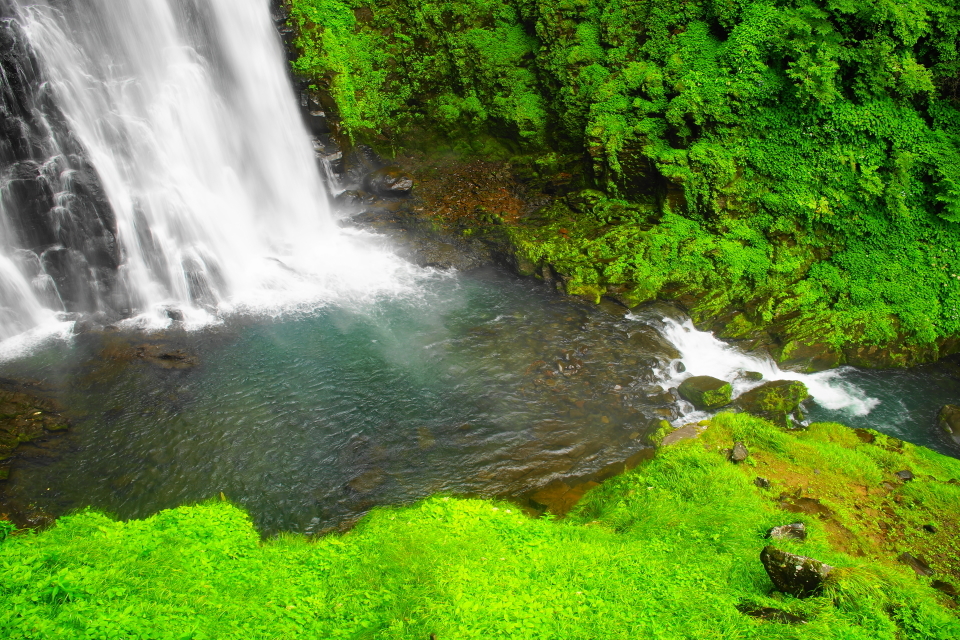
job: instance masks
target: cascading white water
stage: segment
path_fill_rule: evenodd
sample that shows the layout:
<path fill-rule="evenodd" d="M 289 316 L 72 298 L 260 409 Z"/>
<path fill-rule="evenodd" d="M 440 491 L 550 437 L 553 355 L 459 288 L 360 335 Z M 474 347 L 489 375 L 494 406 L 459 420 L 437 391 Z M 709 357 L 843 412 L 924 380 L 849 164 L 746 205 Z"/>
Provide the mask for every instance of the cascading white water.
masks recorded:
<path fill-rule="evenodd" d="M 876 399 L 868 397 L 862 390 L 842 379 L 842 369 L 833 369 L 817 373 L 807 374 L 781 370 L 769 356 L 759 356 L 747 354 L 719 340 L 711 333 L 697 330 L 690 320 L 680 322 L 665 317 L 662 333 L 680 352 L 685 371 L 681 373 L 669 372 L 666 385 L 675 386 L 690 376 L 707 375 L 732 382 L 734 397 L 769 380 L 798 380 L 804 382 L 815 402 L 828 409 L 860 416 L 868 414 L 880 402 Z M 737 375 L 744 371 L 751 371 L 763 374 L 763 382 L 753 382 Z M 682 420 L 692 419 L 689 415 Z"/>
<path fill-rule="evenodd" d="M 396 272 L 405 268 L 400 261 L 340 230 L 329 209 L 313 151 L 286 75 L 281 45 L 270 17 L 267 0 L 74 0 L 15 0 L 18 19 L 71 132 L 98 176 L 116 219 L 119 264 L 117 286 L 131 311 L 162 318 L 165 307 L 176 306 L 190 319 L 201 321 L 212 311 L 283 306 L 348 293 L 379 291 L 400 286 Z M 0 259 L 0 283 L 21 297 L 16 322 L 0 320 L 7 333 L 43 319 L 42 307 L 7 259 Z"/>

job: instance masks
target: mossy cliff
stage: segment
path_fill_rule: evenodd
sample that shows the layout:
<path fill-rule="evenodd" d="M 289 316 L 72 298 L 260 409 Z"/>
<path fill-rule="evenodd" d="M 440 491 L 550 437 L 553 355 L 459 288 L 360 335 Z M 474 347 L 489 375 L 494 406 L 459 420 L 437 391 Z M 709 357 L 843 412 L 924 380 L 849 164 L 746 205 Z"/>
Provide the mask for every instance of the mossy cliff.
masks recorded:
<path fill-rule="evenodd" d="M 591 298 L 609 294 L 631 305 L 656 297 L 680 298 L 700 322 L 716 321 L 730 337 L 770 342 L 779 357 L 822 366 L 843 362 L 905 366 L 957 350 L 960 313 L 960 12 L 955 4 L 941 1 L 687 0 L 384 0 L 292 0 L 290 7 L 301 55 L 294 65 L 338 115 L 341 133 L 385 152 L 445 147 L 508 161 L 528 187 L 558 196 L 589 186 L 600 190 L 592 198 L 555 199 L 553 205 L 507 226 L 521 261 L 539 273 L 550 264 L 569 292 Z"/>
<path fill-rule="evenodd" d="M 590 491 L 567 519 L 531 518 L 514 504 L 437 496 L 410 507 L 376 509 L 348 534 L 312 539 L 290 535 L 263 542 L 243 512 L 224 501 L 164 511 L 143 521 L 119 522 L 91 511 L 63 517 L 52 530 L 8 536 L 0 519 L 0 636 L 11 639 L 102 638 L 158 639 L 359 638 L 531 638 L 578 640 L 604 638 L 718 639 L 733 638 L 883 640 L 952 640 L 960 636 L 955 597 L 960 580 L 960 462 L 878 434 L 833 424 L 814 424 L 806 431 L 788 432 L 747 414 L 724 413 L 701 425 L 701 435 L 660 449 L 656 457 Z M 776 591 L 759 558 L 767 544 L 835 566 L 822 590 L 802 600 Z M 803 522 L 806 540 L 764 538 L 772 527 Z M 740 442 L 746 459 L 731 463 L 726 451 Z M 914 479 L 905 482 L 896 472 L 910 470 Z"/>

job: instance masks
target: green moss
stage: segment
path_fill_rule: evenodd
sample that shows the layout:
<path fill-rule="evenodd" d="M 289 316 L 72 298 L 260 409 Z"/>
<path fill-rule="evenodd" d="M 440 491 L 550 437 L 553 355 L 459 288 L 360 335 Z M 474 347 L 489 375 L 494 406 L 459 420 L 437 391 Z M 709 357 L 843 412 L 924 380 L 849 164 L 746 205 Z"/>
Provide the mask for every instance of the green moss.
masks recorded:
<path fill-rule="evenodd" d="M 730 404 L 732 392 L 731 383 L 708 376 L 695 376 L 686 379 L 678 386 L 678 391 L 682 397 L 690 402 L 698 409 L 714 409 Z"/>
<path fill-rule="evenodd" d="M 839 352 L 854 345 L 906 346 L 905 351 L 878 355 L 880 365 L 903 365 L 934 358 L 957 345 L 945 341 L 960 332 L 960 166 L 960 11 L 948 2 L 917 0 L 891 11 L 886 0 L 835 3 L 822 0 L 731 2 L 668 0 L 455 0 L 392 0 L 374 5 L 356 0 L 292 0 L 294 20 L 300 27 L 298 70 L 336 99 L 346 131 L 384 147 L 449 145 L 471 153 L 581 154 L 598 188 L 620 199 L 615 205 L 629 215 L 577 211 L 563 238 L 556 238 L 557 225 L 529 225 L 513 231 L 520 252 L 553 265 L 573 289 L 605 290 L 631 305 L 658 296 L 694 295 L 696 319 L 742 314 L 737 331 L 745 338 L 768 332 L 781 342 L 824 342 Z"/>

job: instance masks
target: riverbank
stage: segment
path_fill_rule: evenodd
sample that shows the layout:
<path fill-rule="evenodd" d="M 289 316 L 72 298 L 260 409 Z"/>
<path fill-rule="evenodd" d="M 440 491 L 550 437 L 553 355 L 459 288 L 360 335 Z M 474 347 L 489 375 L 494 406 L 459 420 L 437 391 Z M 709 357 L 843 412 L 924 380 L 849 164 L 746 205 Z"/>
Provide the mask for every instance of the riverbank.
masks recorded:
<path fill-rule="evenodd" d="M 107 637 L 172 638 L 264 638 L 307 633 L 320 637 L 381 638 L 585 638 L 630 636 L 673 638 L 952 638 L 960 634 L 954 588 L 959 582 L 960 461 L 874 433 L 823 423 L 790 433 L 748 414 L 719 414 L 698 437 L 661 448 L 656 457 L 590 491 L 567 519 L 529 518 L 515 504 L 438 496 L 409 507 L 376 509 L 348 534 L 311 539 L 287 534 L 263 542 L 242 511 L 222 500 L 162 512 L 145 520 L 120 522 L 90 511 L 67 516 L 41 534 L 19 533 L 0 543 L 0 627 L 9 638 Z M 758 556 L 770 544 L 835 566 L 820 593 L 801 599 L 775 592 Z M 806 525 L 806 541 L 765 539 L 769 528 L 795 522 Z M 749 453 L 741 463 L 730 461 L 729 450 L 741 441 Z"/>
<path fill-rule="evenodd" d="M 852 10 L 817 6 L 817 28 L 802 2 L 716 10 L 708 3 L 591 1 L 555 7 L 515 0 L 440 2 L 399 0 L 373 5 L 358 1 L 296 0 L 289 3 L 297 72 L 305 77 L 333 132 L 346 146 L 363 141 L 387 156 L 426 151 L 428 167 L 443 148 L 471 163 L 478 158 L 509 167 L 503 190 L 520 183 L 534 206 L 518 208 L 506 201 L 461 219 L 460 234 L 483 235 L 499 224 L 513 244 L 520 266 L 542 275 L 547 268 L 571 294 L 594 300 L 604 295 L 631 305 L 660 297 L 681 302 L 702 326 L 765 348 L 788 367 L 810 370 L 845 364 L 876 367 L 908 366 L 933 361 L 957 350 L 960 255 L 955 186 L 957 180 L 956 15 L 918 4 L 916 22 L 865 7 Z M 434 178 L 429 170 L 417 176 L 422 184 Z"/>

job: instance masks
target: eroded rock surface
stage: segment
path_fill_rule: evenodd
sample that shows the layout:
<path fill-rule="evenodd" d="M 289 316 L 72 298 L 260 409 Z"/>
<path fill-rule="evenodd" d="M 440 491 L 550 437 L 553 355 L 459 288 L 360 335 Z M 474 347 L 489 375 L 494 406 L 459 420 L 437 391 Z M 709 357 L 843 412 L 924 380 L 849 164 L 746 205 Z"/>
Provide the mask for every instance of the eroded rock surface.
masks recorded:
<path fill-rule="evenodd" d="M 777 590 L 801 598 L 811 596 L 820 592 L 828 575 L 832 572 L 835 568 L 815 559 L 786 552 L 771 546 L 767 546 L 762 550 L 760 558 L 767 573 Z"/>

